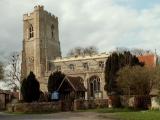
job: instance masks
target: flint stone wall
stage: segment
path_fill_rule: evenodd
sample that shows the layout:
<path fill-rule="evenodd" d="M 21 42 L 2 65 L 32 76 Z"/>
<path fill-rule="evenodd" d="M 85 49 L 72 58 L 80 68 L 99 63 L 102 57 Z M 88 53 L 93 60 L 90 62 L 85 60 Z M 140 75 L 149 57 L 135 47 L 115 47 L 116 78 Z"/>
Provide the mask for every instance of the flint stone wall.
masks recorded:
<path fill-rule="evenodd" d="M 103 108 L 108 107 L 108 100 L 106 99 L 98 99 L 96 100 L 74 100 L 74 110 L 79 110 L 90 109 Z"/>
<path fill-rule="evenodd" d="M 9 104 L 7 107 L 8 111 L 11 112 L 22 112 L 26 113 L 33 112 L 56 112 L 61 111 L 61 102 L 44 102 L 38 103 L 40 102 L 36 102 L 34 103 L 23 103 Z"/>

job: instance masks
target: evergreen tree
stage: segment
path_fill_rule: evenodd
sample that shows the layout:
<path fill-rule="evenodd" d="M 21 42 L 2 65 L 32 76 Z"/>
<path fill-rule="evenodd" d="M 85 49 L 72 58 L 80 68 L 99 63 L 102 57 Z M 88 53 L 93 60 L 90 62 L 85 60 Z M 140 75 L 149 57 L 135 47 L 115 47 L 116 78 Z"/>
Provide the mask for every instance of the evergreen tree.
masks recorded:
<path fill-rule="evenodd" d="M 105 74 L 105 83 L 106 81 L 105 87 L 104 89 L 106 90 L 108 94 L 118 93 L 119 91 L 117 87 L 116 78 L 117 80 L 117 72 L 122 68 L 127 65 L 129 66 L 133 66 L 138 65 L 143 66 L 144 64 L 140 62 L 139 61 L 137 57 L 132 55 L 131 53 L 127 51 L 128 52 L 120 53 L 119 54 L 115 52 L 109 56 L 107 60 L 106 59 Z"/>
<path fill-rule="evenodd" d="M 21 94 L 23 97 L 24 102 L 25 101 L 29 101 L 28 98 L 29 100 L 27 92 L 27 82 L 26 78 L 22 80 L 21 85 Z"/>
<path fill-rule="evenodd" d="M 21 93 L 25 102 L 31 102 L 38 101 L 40 96 L 40 86 L 38 81 L 35 76 L 33 72 L 30 72 L 29 76 L 28 76 L 26 80 L 25 78 L 22 82 L 21 87 Z"/>
<path fill-rule="evenodd" d="M 59 71 L 57 71 L 53 73 L 49 76 L 48 83 L 48 90 L 51 94 L 53 91 L 56 91 L 61 83 L 65 76 L 64 74 Z"/>

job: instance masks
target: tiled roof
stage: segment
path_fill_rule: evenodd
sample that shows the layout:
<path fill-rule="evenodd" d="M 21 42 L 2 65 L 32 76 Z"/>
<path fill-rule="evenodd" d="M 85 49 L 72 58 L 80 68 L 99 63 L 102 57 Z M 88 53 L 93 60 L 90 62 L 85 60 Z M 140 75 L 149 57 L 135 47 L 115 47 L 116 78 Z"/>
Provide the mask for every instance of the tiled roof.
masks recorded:
<path fill-rule="evenodd" d="M 63 83 L 65 82 L 63 81 L 68 81 L 69 83 L 76 92 L 78 91 L 81 92 L 86 91 L 86 88 L 85 88 L 83 83 L 81 81 L 82 78 L 80 77 L 76 77 L 66 76 L 63 80 L 59 88 L 60 88 Z"/>
<path fill-rule="evenodd" d="M 0 94 L 10 94 L 10 92 L 11 91 L 5 90 L 0 89 Z"/>
<path fill-rule="evenodd" d="M 75 91 L 86 91 L 86 88 L 85 88 L 83 83 L 81 82 L 82 80 L 81 79 L 83 78 L 79 77 L 75 77 L 67 76 L 68 80 L 71 82 L 75 89 Z"/>
<path fill-rule="evenodd" d="M 147 54 L 147 55 L 138 56 L 138 58 L 140 62 L 144 62 L 145 65 L 149 67 L 153 67 L 156 66 L 156 60 L 157 60 L 155 55 L 151 54 Z"/>

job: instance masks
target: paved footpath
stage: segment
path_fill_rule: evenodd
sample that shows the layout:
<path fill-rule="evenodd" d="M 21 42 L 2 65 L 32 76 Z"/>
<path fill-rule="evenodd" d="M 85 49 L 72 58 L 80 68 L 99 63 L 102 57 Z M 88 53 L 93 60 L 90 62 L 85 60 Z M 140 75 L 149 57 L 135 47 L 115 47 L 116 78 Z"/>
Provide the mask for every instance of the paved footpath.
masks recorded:
<path fill-rule="evenodd" d="M 103 116 L 104 114 L 97 113 L 91 112 L 63 112 L 51 114 L 23 114 L 17 115 L 4 113 L 0 112 L 0 120 L 112 120 L 114 119 L 104 118 Z M 107 116 L 107 114 L 104 115 Z"/>

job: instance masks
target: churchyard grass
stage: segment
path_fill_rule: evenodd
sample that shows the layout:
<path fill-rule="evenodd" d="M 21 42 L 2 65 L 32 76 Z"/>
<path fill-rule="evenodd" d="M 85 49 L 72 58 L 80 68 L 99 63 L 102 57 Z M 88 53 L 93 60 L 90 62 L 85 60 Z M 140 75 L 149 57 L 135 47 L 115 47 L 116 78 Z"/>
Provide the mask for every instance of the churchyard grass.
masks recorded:
<path fill-rule="evenodd" d="M 108 118 L 110 118 L 116 120 L 160 120 L 160 110 L 152 110 L 154 111 L 150 110 L 134 110 L 126 108 L 105 108 L 103 109 L 98 109 L 86 110 L 87 113 L 88 112 L 94 112 L 103 113 L 100 116 L 107 119 Z M 81 111 L 81 112 L 85 112 L 86 111 Z"/>
<path fill-rule="evenodd" d="M 160 111 L 140 111 L 136 112 L 120 112 L 115 114 L 114 116 L 119 119 L 122 120 L 160 120 Z"/>

